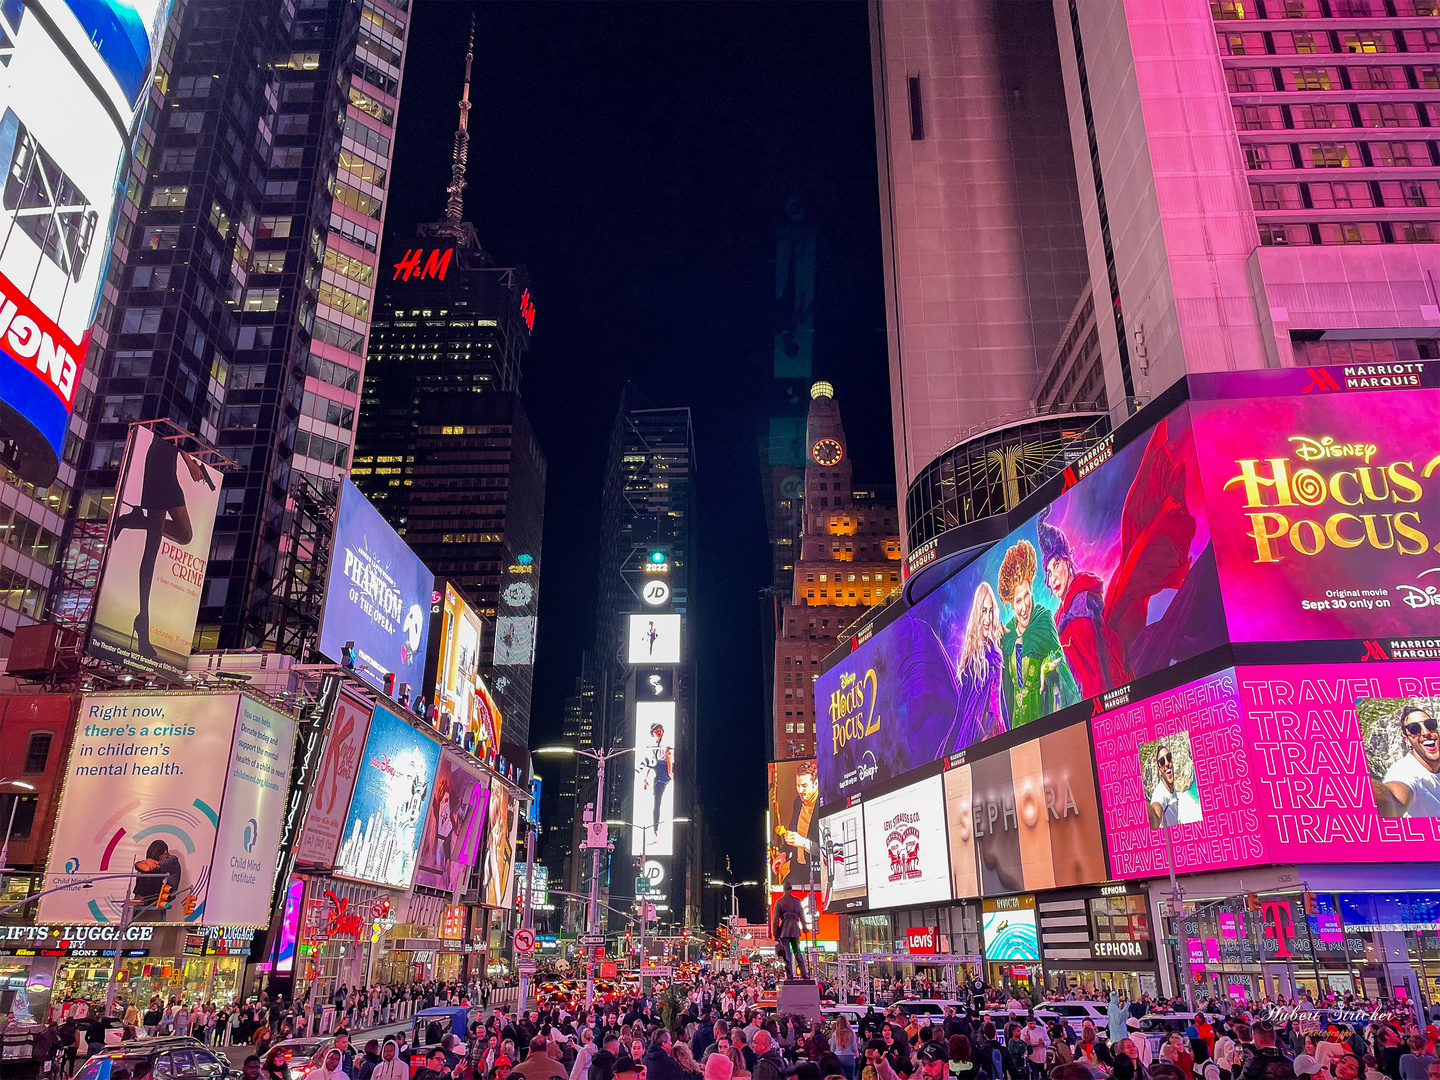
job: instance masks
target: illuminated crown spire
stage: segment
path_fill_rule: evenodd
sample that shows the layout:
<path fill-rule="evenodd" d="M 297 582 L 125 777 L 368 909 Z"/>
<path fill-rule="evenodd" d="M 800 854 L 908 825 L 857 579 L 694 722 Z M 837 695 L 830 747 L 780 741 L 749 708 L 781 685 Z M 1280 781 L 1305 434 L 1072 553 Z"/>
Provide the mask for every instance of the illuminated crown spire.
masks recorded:
<path fill-rule="evenodd" d="M 470 110 L 470 87 L 474 50 L 474 34 L 475 20 L 472 12 L 469 43 L 467 48 L 462 96 L 459 102 L 459 125 L 454 137 L 454 142 L 451 181 L 447 188 L 446 220 L 448 224 L 458 228 L 461 224 L 463 212 L 463 193 L 467 185 L 465 178 L 468 156 L 468 114 Z"/>

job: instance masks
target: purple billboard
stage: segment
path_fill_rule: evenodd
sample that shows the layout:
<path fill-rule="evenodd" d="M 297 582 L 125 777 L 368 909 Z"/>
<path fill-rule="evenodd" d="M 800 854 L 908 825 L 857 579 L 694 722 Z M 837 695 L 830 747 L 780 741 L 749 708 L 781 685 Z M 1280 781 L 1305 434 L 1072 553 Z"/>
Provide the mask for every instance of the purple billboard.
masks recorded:
<path fill-rule="evenodd" d="M 1063 494 L 827 672 L 816 682 L 817 752 L 822 804 L 833 803 L 867 788 L 1225 643 L 1225 623 L 1187 404 L 1182 406 L 1068 487 Z"/>

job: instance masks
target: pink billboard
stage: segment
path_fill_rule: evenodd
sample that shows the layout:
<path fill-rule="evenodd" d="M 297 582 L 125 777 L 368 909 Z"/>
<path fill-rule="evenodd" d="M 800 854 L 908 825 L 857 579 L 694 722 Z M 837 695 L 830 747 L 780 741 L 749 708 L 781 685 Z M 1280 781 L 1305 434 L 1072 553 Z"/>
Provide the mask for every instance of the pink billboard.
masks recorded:
<path fill-rule="evenodd" d="M 1419 661 L 1230 668 L 1091 719 L 1111 875 L 1118 880 L 1168 874 L 1167 827 L 1178 874 L 1284 862 L 1440 861 L 1440 662 Z M 1198 806 L 1198 810 L 1166 812 L 1173 807 Z"/>
<path fill-rule="evenodd" d="M 1237 668 L 1251 761 L 1257 776 L 1260 813 L 1273 862 L 1440 860 L 1440 736 L 1436 730 L 1440 707 L 1440 663 L 1425 661 Z"/>
<path fill-rule="evenodd" d="M 1191 873 L 1267 862 L 1257 801 L 1257 785 L 1245 747 L 1245 734 L 1235 670 L 1227 669 L 1163 693 L 1091 718 L 1103 815 L 1112 877 L 1119 879 L 1164 875 L 1170 871 L 1165 828 L 1152 826 L 1152 805 L 1164 803 L 1164 780 L 1155 769 L 1155 744 L 1171 742 L 1176 734 L 1188 734 L 1188 756 L 1177 763 L 1170 786 L 1178 797 L 1195 791 L 1200 813 L 1178 816 L 1178 823 L 1170 825 L 1176 873 Z"/>
<path fill-rule="evenodd" d="M 1423 388 L 1379 393 L 1316 393 L 1191 402 L 1190 407 L 1231 641 L 1370 639 L 1440 634 L 1440 569 L 1434 556 L 1440 536 L 1440 458 L 1436 454 L 1435 424 L 1440 412 L 1440 389 Z"/>

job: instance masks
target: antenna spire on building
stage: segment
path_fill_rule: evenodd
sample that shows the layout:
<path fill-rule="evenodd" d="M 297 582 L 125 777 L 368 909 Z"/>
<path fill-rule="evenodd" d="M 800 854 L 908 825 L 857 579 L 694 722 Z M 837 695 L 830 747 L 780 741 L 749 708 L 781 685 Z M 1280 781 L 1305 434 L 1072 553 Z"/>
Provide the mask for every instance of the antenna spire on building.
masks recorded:
<path fill-rule="evenodd" d="M 470 35 L 465 62 L 465 73 L 462 94 L 459 104 L 459 123 L 454 139 L 452 170 L 452 178 L 447 190 L 446 221 L 450 226 L 458 228 L 461 224 L 463 212 L 463 193 L 467 185 L 465 178 L 468 156 L 468 114 L 470 110 L 470 87 L 474 50 L 474 36 L 475 20 L 472 12 Z"/>

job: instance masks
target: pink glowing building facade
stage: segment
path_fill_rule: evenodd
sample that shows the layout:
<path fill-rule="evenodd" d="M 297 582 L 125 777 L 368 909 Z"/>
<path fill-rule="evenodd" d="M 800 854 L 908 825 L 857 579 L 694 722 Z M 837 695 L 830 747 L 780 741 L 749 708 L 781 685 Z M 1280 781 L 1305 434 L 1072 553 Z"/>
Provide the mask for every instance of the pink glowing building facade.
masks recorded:
<path fill-rule="evenodd" d="M 1070 417 L 1066 436 L 989 453 L 993 481 L 1024 497 L 1015 473 L 1038 457 L 1077 436 L 1086 417 L 1106 412 L 1112 424 L 1189 373 L 1343 363 L 1392 363 L 1440 356 L 1440 255 L 1431 244 L 1440 232 L 1440 3 L 1434 0 L 994 0 L 872 0 L 872 47 L 880 153 L 897 477 L 904 488 L 907 554 L 940 533 L 984 517 L 943 501 L 954 486 L 936 465 L 965 457 L 964 446 L 1043 414 Z M 1075 275 L 1070 206 L 1078 206 L 1084 253 Z M 1033 111 L 1065 111 L 1068 130 Z M 1063 85 L 1047 84 L 1052 55 Z"/>

